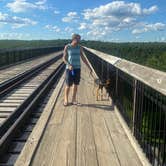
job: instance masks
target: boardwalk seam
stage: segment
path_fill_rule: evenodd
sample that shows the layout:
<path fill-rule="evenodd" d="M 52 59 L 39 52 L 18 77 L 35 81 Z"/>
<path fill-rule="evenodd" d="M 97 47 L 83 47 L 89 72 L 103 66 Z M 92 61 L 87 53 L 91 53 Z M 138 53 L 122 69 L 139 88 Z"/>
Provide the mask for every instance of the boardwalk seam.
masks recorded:
<path fill-rule="evenodd" d="M 106 119 L 104 117 L 104 122 L 110 136 L 113 146 L 114 149 L 118 160 L 120 165 L 121 166 L 122 166 L 122 165 L 119 158 L 118 154 L 116 150 L 112 136 L 107 124 Z"/>
<path fill-rule="evenodd" d="M 78 118 L 76 117 L 78 116 L 77 113 L 78 109 L 76 108 L 75 121 L 75 133 L 76 131 L 75 136 L 75 166 L 77 166 L 77 133 L 78 135 L 77 129 L 78 131 L 77 122 Z"/>
<path fill-rule="evenodd" d="M 92 123 L 92 119 L 91 112 L 90 113 L 90 119 L 92 126 L 91 126 L 94 140 L 95 149 L 97 161 L 97 165 L 99 166 L 99 163 L 97 151 L 97 146 L 95 140 L 94 132 L 94 128 Z M 88 109 L 89 109 L 89 108 L 88 107 Z"/>

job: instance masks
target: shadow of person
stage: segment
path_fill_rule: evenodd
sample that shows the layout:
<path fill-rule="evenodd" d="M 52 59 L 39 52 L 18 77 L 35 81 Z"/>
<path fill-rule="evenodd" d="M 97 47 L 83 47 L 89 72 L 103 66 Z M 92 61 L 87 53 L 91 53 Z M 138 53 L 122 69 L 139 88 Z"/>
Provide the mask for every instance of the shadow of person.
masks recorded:
<path fill-rule="evenodd" d="M 113 111 L 114 109 L 114 105 L 110 105 L 96 104 L 91 104 L 79 103 L 81 104 L 77 106 L 82 107 L 87 107 L 101 109 L 107 111 Z"/>

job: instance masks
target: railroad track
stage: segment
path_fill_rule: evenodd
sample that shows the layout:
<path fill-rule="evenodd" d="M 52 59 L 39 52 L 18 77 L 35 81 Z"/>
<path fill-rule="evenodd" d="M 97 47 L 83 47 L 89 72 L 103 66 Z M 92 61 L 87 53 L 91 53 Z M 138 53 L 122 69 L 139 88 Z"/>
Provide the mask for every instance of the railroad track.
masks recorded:
<path fill-rule="evenodd" d="M 61 53 L 62 53 L 62 51 L 58 51 L 58 52 L 45 55 L 45 56 L 34 58 L 32 58 L 22 62 L 18 62 L 18 64 L 10 65 L 12 66 L 0 68 L 0 85 L 4 83 L 6 81 L 21 74 L 45 62 L 52 59 L 52 58 Z"/>
<path fill-rule="evenodd" d="M 14 160 L 20 151 L 16 147 L 22 147 L 26 140 L 27 134 L 28 136 L 37 120 L 42 112 L 42 109 L 49 97 L 49 91 L 51 88 L 54 89 L 55 84 L 64 70 L 64 65 L 61 58 L 63 54 L 59 54 L 61 55 L 55 57 L 51 60 L 39 66 L 32 71 L 27 73 L 22 74 L 18 77 L 10 80 L 6 82 L 1 86 L 0 93 L 0 152 L 0 165 L 12 165 Z M 28 123 L 28 128 L 27 126 Z"/>

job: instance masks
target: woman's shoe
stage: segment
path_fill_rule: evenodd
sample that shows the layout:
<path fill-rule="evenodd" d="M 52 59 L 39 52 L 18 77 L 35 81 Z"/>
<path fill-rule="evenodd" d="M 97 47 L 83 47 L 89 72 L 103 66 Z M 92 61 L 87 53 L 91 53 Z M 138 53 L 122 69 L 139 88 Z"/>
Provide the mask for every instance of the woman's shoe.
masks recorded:
<path fill-rule="evenodd" d="M 76 101 L 75 101 L 71 103 L 73 104 L 71 105 L 80 105 L 82 104 Z"/>

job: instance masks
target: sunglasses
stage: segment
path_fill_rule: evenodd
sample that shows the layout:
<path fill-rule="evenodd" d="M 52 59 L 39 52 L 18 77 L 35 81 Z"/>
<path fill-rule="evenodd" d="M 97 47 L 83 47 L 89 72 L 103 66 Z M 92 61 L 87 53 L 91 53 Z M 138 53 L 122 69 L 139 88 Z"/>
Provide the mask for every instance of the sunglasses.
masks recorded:
<path fill-rule="evenodd" d="M 76 38 L 77 41 L 80 41 L 82 39 L 80 38 Z"/>

